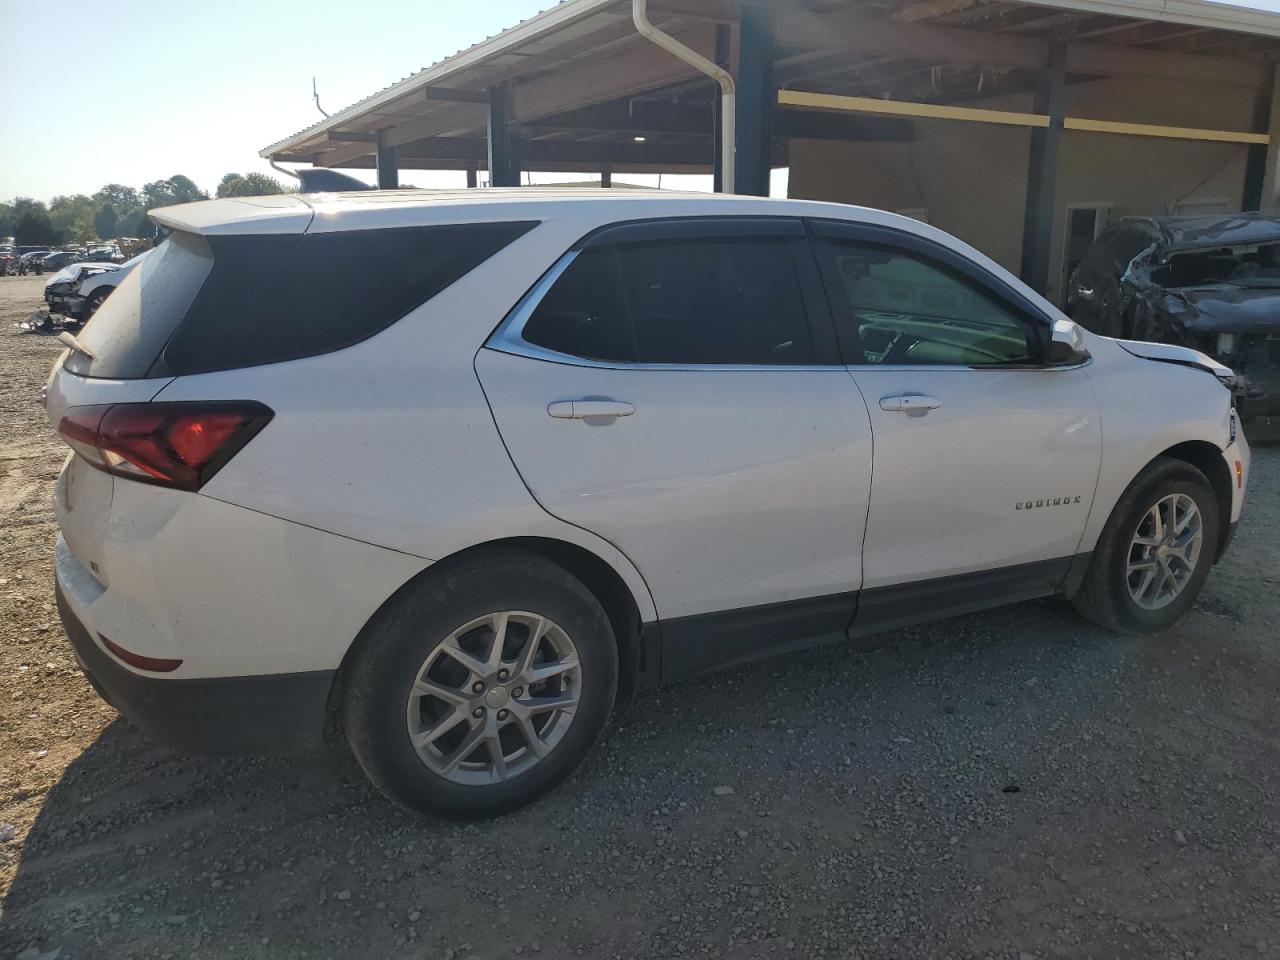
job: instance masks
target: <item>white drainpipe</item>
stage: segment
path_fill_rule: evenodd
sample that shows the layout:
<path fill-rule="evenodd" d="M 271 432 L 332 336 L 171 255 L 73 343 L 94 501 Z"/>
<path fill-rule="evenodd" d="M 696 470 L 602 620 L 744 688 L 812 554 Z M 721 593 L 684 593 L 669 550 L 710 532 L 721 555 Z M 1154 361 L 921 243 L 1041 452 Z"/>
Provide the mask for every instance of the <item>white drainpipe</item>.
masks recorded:
<path fill-rule="evenodd" d="M 301 179 L 296 172 L 285 168 L 279 165 L 274 159 L 269 157 L 268 162 L 269 165 L 276 170 L 296 180 L 300 180 Z"/>
<path fill-rule="evenodd" d="M 715 80 L 721 88 L 721 128 L 720 132 L 722 165 L 721 188 L 724 193 L 735 193 L 735 110 L 736 88 L 732 75 L 726 70 L 670 35 L 659 30 L 647 17 L 647 0 L 632 0 L 633 21 L 638 33 Z"/>

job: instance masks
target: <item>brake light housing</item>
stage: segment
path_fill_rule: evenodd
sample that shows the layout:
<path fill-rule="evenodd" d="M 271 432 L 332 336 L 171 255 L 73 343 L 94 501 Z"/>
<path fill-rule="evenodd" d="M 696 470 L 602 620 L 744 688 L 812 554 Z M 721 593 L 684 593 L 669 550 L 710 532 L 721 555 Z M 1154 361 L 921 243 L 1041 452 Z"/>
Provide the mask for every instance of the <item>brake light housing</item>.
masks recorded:
<path fill-rule="evenodd" d="M 273 410 L 255 401 L 176 401 L 84 406 L 69 409 L 59 423 L 58 432 L 69 446 L 92 465 L 111 474 L 143 482 L 189 491 L 198 490 L 274 418 Z"/>

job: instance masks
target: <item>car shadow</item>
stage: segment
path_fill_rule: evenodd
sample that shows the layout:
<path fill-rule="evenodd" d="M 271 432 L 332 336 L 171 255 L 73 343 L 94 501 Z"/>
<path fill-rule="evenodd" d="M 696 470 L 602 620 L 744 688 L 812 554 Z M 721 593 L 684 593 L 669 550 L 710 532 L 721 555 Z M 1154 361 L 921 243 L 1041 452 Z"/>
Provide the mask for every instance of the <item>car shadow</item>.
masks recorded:
<path fill-rule="evenodd" d="M 720 944 L 750 932 L 814 945 L 814 920 L 836 914 L 824 865 L 838 852 L 847 899 L 864 885 L 910 898 L 918 887 L 960 892 L 989 881 L 989 893 L 956 900 L 938 893 L 927 939 L 898 938 L 930 952 L 966 943 L 961 915 L 1000 904 L 999 883 L 984 879 L 987 868 L 1061 816 L 1090 838 L 1120 827 L 1090 823 L 1091 810 L 1063 811 L 1061 798 L 1081 789 L 1056 762 L 1148 700 L 1152 716 L 1128 720 L 1130 741 L 1098 742 L 1097 763 L 1140 753 L 1143 736 L 1182 721 L 1182 705 L 1165 707 L 1166 692 L 1152 693 L 1154 647 L 1086 627 L 1062 602 L 1038 601 L 888 634 L 874 651 L 837 644 L 643 692 L 576 776 L 546 799 L 514 814 L 484 823 L 450 823 L 405 813 L 374 792 L 341 742 L 305 757 L 281 759 L 189 758 L 153 746 L 118 718 L 67 768 L 22 843 L 21 864 L 3 907 L 0 950 L 62 950 L 62 960 L 94 956 L 377 956 L 656 955 L 679 929 Z M 761 916 L 740 903 L 776 883 L 789 890 Z M 1173 631 L 1172 651 L 1191 639 Z M 776 956 L 761 946 L 744 956 Z"/>

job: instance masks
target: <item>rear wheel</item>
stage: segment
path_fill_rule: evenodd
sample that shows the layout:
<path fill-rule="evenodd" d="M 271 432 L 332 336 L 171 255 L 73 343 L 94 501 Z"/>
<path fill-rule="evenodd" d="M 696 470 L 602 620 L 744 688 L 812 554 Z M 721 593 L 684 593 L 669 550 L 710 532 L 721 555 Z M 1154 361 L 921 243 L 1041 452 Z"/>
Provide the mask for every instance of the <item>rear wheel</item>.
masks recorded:
<path fill-rule="evenodd" d="M 422 588 L 396 600 L 367 628 L 345 682 L 345 721 L 352 750 L 374 784 L 388 797 L 411 809 L 457 818 L 493 816 L 519 808 L 553 788 L 578 765 L 603 731 L 615 698 L 618 668 L 616 643 L 605 611 L 586 587 L 557 565 L 536 556 L 497 552 L 480 554 L 429 578 Z"/>
<path fill-rule="evenodd" d="M 1152 632 L 1169 626 L 1192 606 L 1208 575 L 1218 541 L 1220 519 L 1216 497 L 1202 471 L 1182 461 L 1161 458 L 1146 468 L 1118 501 L 1100 537 L 1082 587 L 1073 602 L 1080 614 L 1109 629 L 1134 633 Z"/>

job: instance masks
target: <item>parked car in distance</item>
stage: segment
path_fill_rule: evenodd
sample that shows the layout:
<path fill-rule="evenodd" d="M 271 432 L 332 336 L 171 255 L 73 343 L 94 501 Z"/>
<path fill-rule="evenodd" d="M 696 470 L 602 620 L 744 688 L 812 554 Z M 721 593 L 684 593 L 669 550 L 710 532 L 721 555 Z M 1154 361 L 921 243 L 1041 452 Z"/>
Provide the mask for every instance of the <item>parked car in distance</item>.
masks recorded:
<path fill-rule="evenodd" d="M 83 323 L 93 315 L 111 293 L 134 268 L 145 254 L 141 254 L 122 266 L 110 263 L 84 261 L 70 264 L 49 280 L 45 287 L 44 298 L 51 314 L 60 314 L 74 322 Z"/>
<path fill-rule="evenodd" d="M 407 807 L 457 817 L 494 815 L 531 801 L 568 776 L 635 688 L 769 655 L 1031 597 L 1064 596 L 1096 624 L 1127 633 L 1167 628 L 1191 606 L 1242 514 L 1250 459 L 1221 363 L 1186 347 L 1114 340 L 1084 331 L 994 262 L 939 229 L 890 213 L 833 204 L 645 191 L 389 191 L 224 199 L 153 211 L 170 235 L 129 274 L 55 365 L 45 395 L 49 421 L 74 452 L 55 485 L 57 602 L 72 645 L 98 690 L 153 739 L 193 752 L 291 752 L 320 741 L 331 707 L 365 772 L 385 794 Z"/>
<path fill-rule="evenodd" d="M 82 255 L 73 251 L 62 250 L 56 251 L 36 260 L 35 265 L 37 274 L 60 271 L 69 264 L 79 262 L 83 259 Z"/>
<path fill-rule="evenodd" d="M 125 258 L 116 243 L 89 246 L 84 255 L 86 261 L 97 262 L 123 263 Z"/>
<path fill-rule="evenodd" d="M 45 256 L 49 255 L 52 251 L 46 248 L 40 249 L 28 250 L 22 253 L 17 262 L 16 267 L 16 273 L 23 275 L 34 272 L 36 268 L 37 261 L 42 261 Z"/>
<path fill-rule="evenodd" d="M 1071 276 L 1067 294 L 1067 314 L 1089 329 L 1106 335 L 1182 345 L 1201 350 L 1234 369 L 1236 404 L 1243 420 L 1280 414 L 1280 218 L 1245 213 L 1209 216 L 1149 218 L 1130 217 L 1117 222 L 1100 235 Z"/>

